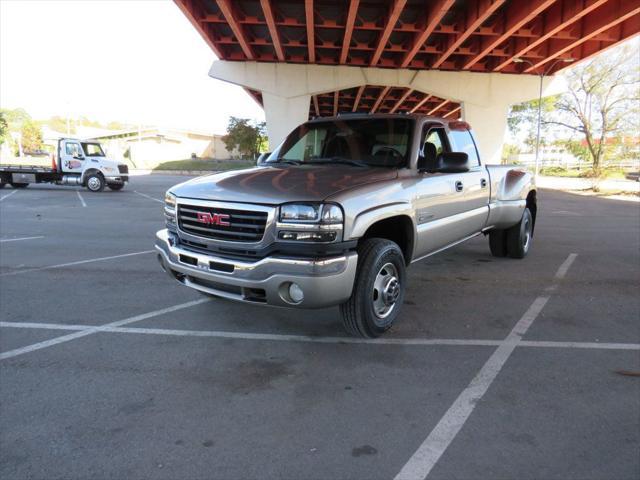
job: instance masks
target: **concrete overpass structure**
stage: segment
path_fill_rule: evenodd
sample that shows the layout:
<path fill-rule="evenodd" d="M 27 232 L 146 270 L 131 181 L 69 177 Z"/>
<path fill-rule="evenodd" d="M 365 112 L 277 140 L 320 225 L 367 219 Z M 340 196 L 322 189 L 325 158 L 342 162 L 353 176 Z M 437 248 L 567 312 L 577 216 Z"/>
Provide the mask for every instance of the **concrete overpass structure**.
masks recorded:
<path fill-rule="evenodd" d="M 552 75 L 572 62 L 584 60 L 631 37 L 640 31 L 640 0 L 222 0 L 174 0 L 220 60 L 214 62 L 209 73 L 212 77 L 242 86 L 265 110 L 271 145 L 279 143 L 295 126 L 311 117 L 331 115 L 344 112 L 415 112 L 466 120 L 474 127 L 484 159 L 498 164 L 509 105 L 538 97 L 541 74 Z M 543 84 L 545 94 L 557 93 L 562 87 L 550 76 Z"/>

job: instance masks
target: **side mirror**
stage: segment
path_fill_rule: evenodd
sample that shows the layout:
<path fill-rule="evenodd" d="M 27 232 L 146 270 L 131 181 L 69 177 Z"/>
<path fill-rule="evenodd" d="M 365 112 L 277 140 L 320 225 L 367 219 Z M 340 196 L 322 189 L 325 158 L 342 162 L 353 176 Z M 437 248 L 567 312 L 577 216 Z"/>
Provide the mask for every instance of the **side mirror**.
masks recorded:
<path fill-rule="evenodd" d="M 271 152 L 267 152 L 260 154 L 257 159 L 256 164 L 258 166 L 262 166 L 266 163 L 266 159 L 271 155 Z"/>
<path fill-rule="evenodd" d="M 442 173 L 463 173 L 469 171 L 468 158 L 468 154 L 461 152 L 444 152 L 439 154 L 436 160 L 436 171 Z"/>

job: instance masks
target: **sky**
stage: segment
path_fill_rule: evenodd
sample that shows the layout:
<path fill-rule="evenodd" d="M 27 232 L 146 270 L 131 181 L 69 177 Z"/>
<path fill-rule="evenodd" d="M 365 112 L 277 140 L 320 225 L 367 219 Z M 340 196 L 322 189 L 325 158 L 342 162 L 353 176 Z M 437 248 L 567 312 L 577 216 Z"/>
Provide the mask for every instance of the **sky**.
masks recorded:
<path fill-rule="evenodd" d="M 213 133 L 224 133 L 229 115 L 264 120 L 264 112 L 243 89 L 208 77 L 208 70 L 216 57 L 172 0 L 0 0 L 0 108 L 24 108 L 33 118 L 44 119 L 56 115 L 75 118 L 82 116 L 95 120 L 191 129 Z"/>

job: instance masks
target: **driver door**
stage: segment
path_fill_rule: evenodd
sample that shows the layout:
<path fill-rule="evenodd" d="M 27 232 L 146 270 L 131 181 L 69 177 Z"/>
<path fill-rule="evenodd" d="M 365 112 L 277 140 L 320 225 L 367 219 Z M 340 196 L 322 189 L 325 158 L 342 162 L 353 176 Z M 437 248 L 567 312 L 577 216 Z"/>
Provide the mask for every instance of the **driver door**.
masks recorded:
<path fill-rule="evenodd" d="M 60 153 L 61 159 L 62 171 L 66 173 L 75 173 L 79 174 L 82 173 L 85 159 L 81 145 L 78 141 L 71 140 L 63 141 L 63 145 Z"/>

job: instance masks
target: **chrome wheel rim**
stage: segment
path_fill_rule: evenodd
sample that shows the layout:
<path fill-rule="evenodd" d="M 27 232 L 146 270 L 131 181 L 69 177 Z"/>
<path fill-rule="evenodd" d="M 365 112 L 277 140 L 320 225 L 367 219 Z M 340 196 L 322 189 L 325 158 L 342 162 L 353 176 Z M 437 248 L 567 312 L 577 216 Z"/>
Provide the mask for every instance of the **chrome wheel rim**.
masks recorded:
<path fill-rule="evenodd" d="M 524 223 L 523 248 L 524 252 L 527 252 L 530 246 L 531 238 L 531 221 L 529 217 L 528 216 L 523 219 Z"/>
<path fill-rule="evenodd" d="M 87 184 L 90 190 L 96 190 L 100 188 L 100 184 L 101 184 L 100 180 L 96 177 L 92 177 L 88 180 Z"/>
<path fill-rule="evenodd" d="M 401 292 L 401 285 L 399 279 L 397 268 L 391 263 L 386 263 L 378 272 L 374 281 L 373 288 L 372 297 L 374 314 L 380 319 L 384 319 L 390 315 L 394 309 Z"/>

